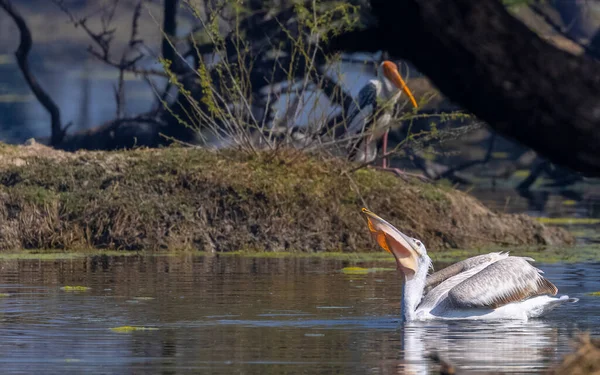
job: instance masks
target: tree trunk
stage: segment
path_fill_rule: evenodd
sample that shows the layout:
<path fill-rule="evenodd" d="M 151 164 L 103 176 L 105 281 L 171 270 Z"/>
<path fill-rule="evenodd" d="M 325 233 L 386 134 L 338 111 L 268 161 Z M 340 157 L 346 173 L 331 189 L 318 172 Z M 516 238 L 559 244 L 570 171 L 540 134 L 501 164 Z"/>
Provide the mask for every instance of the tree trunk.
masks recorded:
<path fill-rule="evenodd" d="M 401 1 L 371 0 L 372 13 L 378 21 L 378 26 L 344 35 L 332 41 L 332 48 L 349 51 L 376 51 L 382 49 L 389 51 L 392 56 L 409 59 L 451 100 L 471 111 L 500 133 L 523 143 L 551 161 L 581 172 L 589 176 L 600 176 L 600 64 L 585 56 L 575 56 L 551 46 L 509 14 L 498 0 L 405 0 Z"/>
<path fill-rule="evenodd" d="M 163 29 L 164 35 L 162 42 L 162 57 L 172 62 L 175 72 L 179 67 L 179 60 L 171 43 L 176 43 L 172 38 L 176 36 L 177 30 L 177 23 L 176 19 L 177 15 L 178 0 L 164 0 Z"/>

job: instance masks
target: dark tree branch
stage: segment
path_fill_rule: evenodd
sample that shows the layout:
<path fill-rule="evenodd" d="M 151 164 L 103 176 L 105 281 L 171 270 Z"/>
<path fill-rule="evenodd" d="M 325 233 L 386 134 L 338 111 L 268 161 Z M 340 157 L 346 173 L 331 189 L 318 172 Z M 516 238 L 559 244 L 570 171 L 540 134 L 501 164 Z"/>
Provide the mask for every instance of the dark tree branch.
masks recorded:
<path fill-rule="evenodd" d="M 0 6 L 4 9 L 17 25 L 20 33 L 20 44 L 15 54 L 18 65 L 27 83 L 37 99 L 51 115 L 51 143 L 54 147 L 61 142 L 64 136 L 64 131 L 62 127 L 60 111 L 53 99 L 49 95 L 40 85 L 34 76 L 30 69 L 28 61 L 28 55 L 32 47 L 33 42 L 31 33 L 25 21 L 19 12 L 13 6 L 10 0 L 0 0 Z"/>
<path fill-rule="evenodd" d="M 535 3 L 530 3 L 529 7 L 532 11 L 543 19 L 553 30 L 583 49 L 585 53 L 597 59 L 600 58 L 600 52 L 591 46 L 580 42 L 580 41 L 573 37 L 569 35 L 568 30 L 566 30 L 557 23 L 549 16 L 547 15 L 539 4 Z"/>
<path fill-rule="evenodd" d="M 448 98 L 474 113 L 501 134 L 512 138 L 530 147 L 551 161 L 581 172 L 589 176 L 600 176 L 600 64 L 587 56 L 574 56 L 550 45 L 508 13 L 502 4 L 496 0 L 407 0 L 401 1 L 371 0 L 371 9 L 379 25 L 340 37 L 331 44 L 336 49 L 351 51 L 374 51 L 385 49 L 393 56 L 409 59 L 423 73 L 427 75 Z"/>
<path fill-rule="evenodd" d="M 179 71 L 180 66 L 178 55 L 172 43 L 177 33 L 177 22 L 176 18 L 177 16 L 178 0 L 164 0 L 163 21 L 163 30 L 164 36 L 162 42 L 162 56 L 163 58 L 172 62 L 171 69 L 175 72 Z"/>

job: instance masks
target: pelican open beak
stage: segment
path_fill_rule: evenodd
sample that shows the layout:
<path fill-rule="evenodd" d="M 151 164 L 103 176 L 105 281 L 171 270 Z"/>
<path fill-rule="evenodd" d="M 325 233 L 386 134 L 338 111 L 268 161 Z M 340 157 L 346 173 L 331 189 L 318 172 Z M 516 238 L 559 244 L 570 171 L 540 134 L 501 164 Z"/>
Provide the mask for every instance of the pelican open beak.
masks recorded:
<path fill-rule="evenodd" d="M 402 78 L 395 63 L 386 60 L 383 64 L 383 70 L 385 75 L 395 86 L 403 91 L 408 97 L 414 107 L 418 109 L 418 105 L 412 93 Z"/>
<path fill-rule="evenodd" d="M 417 271 L 418 265 L 418 248 L 413 239 L 404 234 L 379 216 L 365 208 L 362 208 L 362 212 L 366 218 L 369 230 L 375 241 L 385 250 L 391 253 L 395 257 L 398 269 L 404 274 L 407 279 L 411 279 Z"/>

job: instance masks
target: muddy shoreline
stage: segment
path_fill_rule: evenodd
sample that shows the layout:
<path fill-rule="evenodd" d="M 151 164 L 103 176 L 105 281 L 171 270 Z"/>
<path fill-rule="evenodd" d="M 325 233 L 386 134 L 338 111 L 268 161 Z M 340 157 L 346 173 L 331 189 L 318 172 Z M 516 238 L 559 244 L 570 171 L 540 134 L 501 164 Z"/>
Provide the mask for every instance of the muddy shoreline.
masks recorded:
<path fill-rule="evenodd" d="M 0 145 L 0 250 L 33 249 L 77 250 L 82 249 L 145 250 L 191 249 L 210 252 L 225 251 L 351 252 L 376 251 L 360 215 L 360 208 L 364 206 L 379 214 L 407 233 L 424 241 L 430 252 L 453 248 L 467 249 L 485 246 L 566 245 L 573 243 L 573 237 L 561 228 L 545 226 L 527 216 L 494 213 L 466 193 L 413 180 L 406 181 L 391 174 L 368 169 L 353 170 L 354 166 L 340 161 L 282 152 L 249 155 L 228 151 L 219 152 L 179 147 L 108 152 L 62 152 L 34 143 L 27 146 Z"/>

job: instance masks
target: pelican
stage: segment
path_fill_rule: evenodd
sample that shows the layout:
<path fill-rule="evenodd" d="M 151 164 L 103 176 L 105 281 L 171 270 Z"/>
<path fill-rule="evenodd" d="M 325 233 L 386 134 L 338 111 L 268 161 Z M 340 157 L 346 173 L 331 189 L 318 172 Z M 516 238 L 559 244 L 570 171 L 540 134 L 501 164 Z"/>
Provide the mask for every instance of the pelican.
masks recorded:
<path fill-rule="evenodd" d="M 416 100 L 401 76 L 395 63 L 386 60 L 381 63 L 377 71 L 376 79 L 371 80 L 360 90 L 357 98 L 353 100 L 348 110 L 348 126 L 346 136 L 354 136 L 364 133 L 368 134 L 354 144 L 350 152 L 352 161 L 371 163 L 377 156 L 376 142 L 383 134 L 383 168 L 387 170 L 387 143 L 390 123 L 394 106 L 404 91 L 414 107 L 418 107 Z"/>
<path fill-rule="evenodd" d="M 542 276 L 542 272 L 530 264 L 534 259 L 524 257 L 510 256 L 506 253 L 497 252 L 472 257 L 427 276 L 432 263 L 422 242 L 404 234 L 380 217 L 363 207 L 362 212 L 366 218 L 370 234 L 382 248 L 395 256 L 398 270 L 404 277 L 402 293 L 402 321 L 412 321 L 442 319 L 475 319 L 488 320 L 511 319 L 525 320 L 542 316 L 553 309 L 567 302 L 576 303 L 578 299 L 566 296 L 554 297 L 558 291 L 557 287 Z"/>

